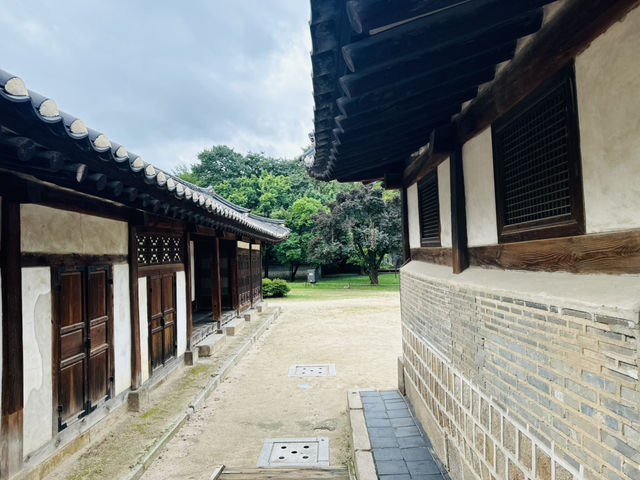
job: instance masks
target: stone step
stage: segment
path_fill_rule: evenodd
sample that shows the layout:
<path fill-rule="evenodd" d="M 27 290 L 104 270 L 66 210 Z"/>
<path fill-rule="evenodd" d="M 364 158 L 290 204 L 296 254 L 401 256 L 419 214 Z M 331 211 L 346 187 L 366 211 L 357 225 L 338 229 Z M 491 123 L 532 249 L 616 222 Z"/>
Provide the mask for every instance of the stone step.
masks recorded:
<path fill-rule="evenodd" d="M 198 351 L 198 357 L 205 357 L 213 355 L 214 352 L 220 349 L 226 340 L 226 336 L 223 334 L 213 333 L 200 342 L 196 347 Z"/>
<path fill-rule="evenodd" d="M 241 317 L 237 317 L 229 322 L 222 328 L 226 336 L 233 336 L 239 333 L 239 332 L 245 325 L 245 320 Z"/>

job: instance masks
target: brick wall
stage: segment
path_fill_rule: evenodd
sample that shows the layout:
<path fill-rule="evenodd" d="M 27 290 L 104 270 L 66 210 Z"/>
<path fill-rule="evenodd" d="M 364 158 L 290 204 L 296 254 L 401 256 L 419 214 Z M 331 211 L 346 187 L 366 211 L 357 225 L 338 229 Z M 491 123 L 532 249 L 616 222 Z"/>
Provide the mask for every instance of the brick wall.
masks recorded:
<path fill-rule="evenodd" d="M 443 461 L 448 464 L 453 478 L 566 480 L 571 479 L 640 479 L 640 388 L 638 380 L 638 320 L 636 311 L 619 312 L 618 316 L 603 315 L 604 308 L 588 304 L 577 310 L 575 299 L 543 301 L 513 283 L 513 291 L 493 288 L 490 278 L 484 283 L 465 283 L 464 275 L 445 279 L 405 268 L 401 274 L 401 289 L 405 374 L 408 393 L 428 433 L 443 440 Z M 590 281 L 587 277 L 575 276 L 575 282 Z"/>

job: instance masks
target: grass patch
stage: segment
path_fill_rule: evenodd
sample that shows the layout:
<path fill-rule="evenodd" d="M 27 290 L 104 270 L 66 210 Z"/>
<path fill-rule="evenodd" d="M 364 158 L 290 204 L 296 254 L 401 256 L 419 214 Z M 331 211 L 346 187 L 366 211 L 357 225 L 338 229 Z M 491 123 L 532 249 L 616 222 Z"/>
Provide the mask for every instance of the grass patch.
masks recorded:
<path fill-rule="evenodd" d="M 353 274 L 345 274 L 322 277 L 314 286 L 303 281 L 289 282 L 291 290 L 287 296 L 277 300 L 296 300 L 301 299 L 326 300 L 361 297 L 372 296 L 384 291 L 393 292 L 399 290 L 399 275 L 395 273 L 383 273 L 379 275 L 379 285 L 370 285 L 370 281 L 368 276 Z"/>

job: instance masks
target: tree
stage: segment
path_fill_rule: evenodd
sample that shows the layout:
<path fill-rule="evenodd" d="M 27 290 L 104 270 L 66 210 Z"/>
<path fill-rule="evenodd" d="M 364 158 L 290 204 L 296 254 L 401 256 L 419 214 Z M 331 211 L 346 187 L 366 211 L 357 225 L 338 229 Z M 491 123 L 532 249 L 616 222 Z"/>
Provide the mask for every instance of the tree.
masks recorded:
<path fill-rule="evenodd" d="M 351 261 L 363 267 L 370 279 L 372 285 L 378 285 L 378 272 L 382 261 L 387 254 L 399 252 L 401 247 L 400 200 L 397 194 L 385 200 L 381 188 L 368 185 L 337 195 L 335 202 L 330 205 L 330 212 L 325 219 L 321 214 L 316 217 L 316 226 L 313 232 L 316 237 L 311 243 L 310 257 L 316 262 L 326 258 L 328 264 L 349 252 Z"/>
<path fill-rule="evenodd" d="M 307 197 L 303 197 L 296 200 L 287 210 L 285 214 L 285 223 L 291 230 L 289 237 L 283 242 L 274 247 L 276 259 L 283 264 L 289 263 L 290 267 L 291 282 L 293 281 L 300 265 L 308 262 L 307 255 L 310 241 L 313 238 L 314 218 L 318 212 L 327 210 L 318 199 Z"/>

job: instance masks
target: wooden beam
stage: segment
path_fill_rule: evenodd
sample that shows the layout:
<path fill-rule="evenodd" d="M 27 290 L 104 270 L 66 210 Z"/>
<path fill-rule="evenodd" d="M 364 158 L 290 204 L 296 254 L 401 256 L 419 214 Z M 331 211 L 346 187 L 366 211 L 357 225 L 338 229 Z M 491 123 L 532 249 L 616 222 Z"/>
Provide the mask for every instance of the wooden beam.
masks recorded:
<path fill-rule="evenodd" d="M 466 207 L 462 155 L 462 147 L 459 145 L 450 157 L 451 213 L 452 241 L 452 260 L 453 272 L 458 274 L 465 270 L 469 265 L 467 242 Z"/>
<path fill-rule="evenodd" d="M 63 265 L 72 267 L 88 265 L 120 264 L 127 263 L 130 258 L 126 255 L 111 255 L 73 254 L 56 254 L 36 252 L 25 252 L 21 254 L 22 267 L 57 266 Z"/>
<path fill-rule="evenodd" d="M 129 224 L 129 274 L 130 296 L 131 339 L 131 387 L 134 391 L 141 386 L 141 365 L 140 342 L 140 321 L 139 314 L 138 277 L 137 244 L 135 236 L 136 232 L 136 227 Z"/>
<path fill-rule="evenodd" d="M 222 317 L 221 279 L 220 268 L 220 242 L 219 238 L 215 238 L 211 240 L 212 242 L 212 253 L 210 270 L 211 280 L 212 315 L 213 322 L 220 322 Z"/>
<path fill-rule="evenodd" d="M 383 188 L 387 190 L 402 190 L 402 174 L 397 172 L 392 173 L 388 173 L 384 175 Z"/>
<path fill-rule="evenodd" d="M 466 2 L 461 2 L 439 12 L 419 18 L 343 46 L 342 51 L 345 62 L 350 71 L 354 72 L 385 61 L 390 58 L 397 58 L 423 50 L 438 48 L 445 45 L 476 37 L 482 32 L 502 23 L 509 22 L 554 0 L 520 0 L 516 1 L 490 0 L 475 0 Z"/>
<path fill-rule="evenodd" d="M 443 161 L 451 155 L 455 148 L 455 136 L 456 132 L 453 126 L 449 125 L 432 131 L 429 138 L 429 142 L 427 150 L 416 158 L 403 172 L 403 186 L 408 187 L 415 183 L 432 171 Z"/>
<path fill-rule="evenodd" d="M 0 434 L 0 478 L 5 479 L 11 477 L 22 468 L 23 460 L 23 346 L 22 315 L 22 286 L 20 245 L 21 239 L 20 205 L 3 197 L 1 210 L 0 270 L 2 291 L 2 384 Z"/>
<path fill-rule="evenodd" d="M 453 3 L 451 0 L 351 0 L 347 2 L 347 15 L 352 28 L 357 33 L 362 33 L 386 25 L 395 23 L 405 19 L 414 17 L 449 6 Z"/>
<path fill-rule="evenodd" d="M 470 265 L 475 266 L 505 269 L 513 269 L 533 271 L 562 271 L 580 274 L 640 274 L 640 229 L 621 232 L 584 235 L 511 243 L 480 247 L 469 248 Z"/>
<path fill-rule="evenodd" d="M 571 60 L 588 47 L 590 43 L 603 33 L 613 24 L 621 19 L 631 10 L 640 4 L 640 0 L 566 0 L 550 20 L 496 77 L 494 81 L 474 100 L 458 119 L 458 141 L 462 144 L 490 126 L 493 122 L 516 105 L 537 87 L 561 69 Z"/>
<path fill-rule="evenodd" d="M 436 264 L 448 266 L 452 265 L 452 248 L 432 247 L 423 247 L 421 248 L 414 248 L 410 250 L 410 260 Z"/>

